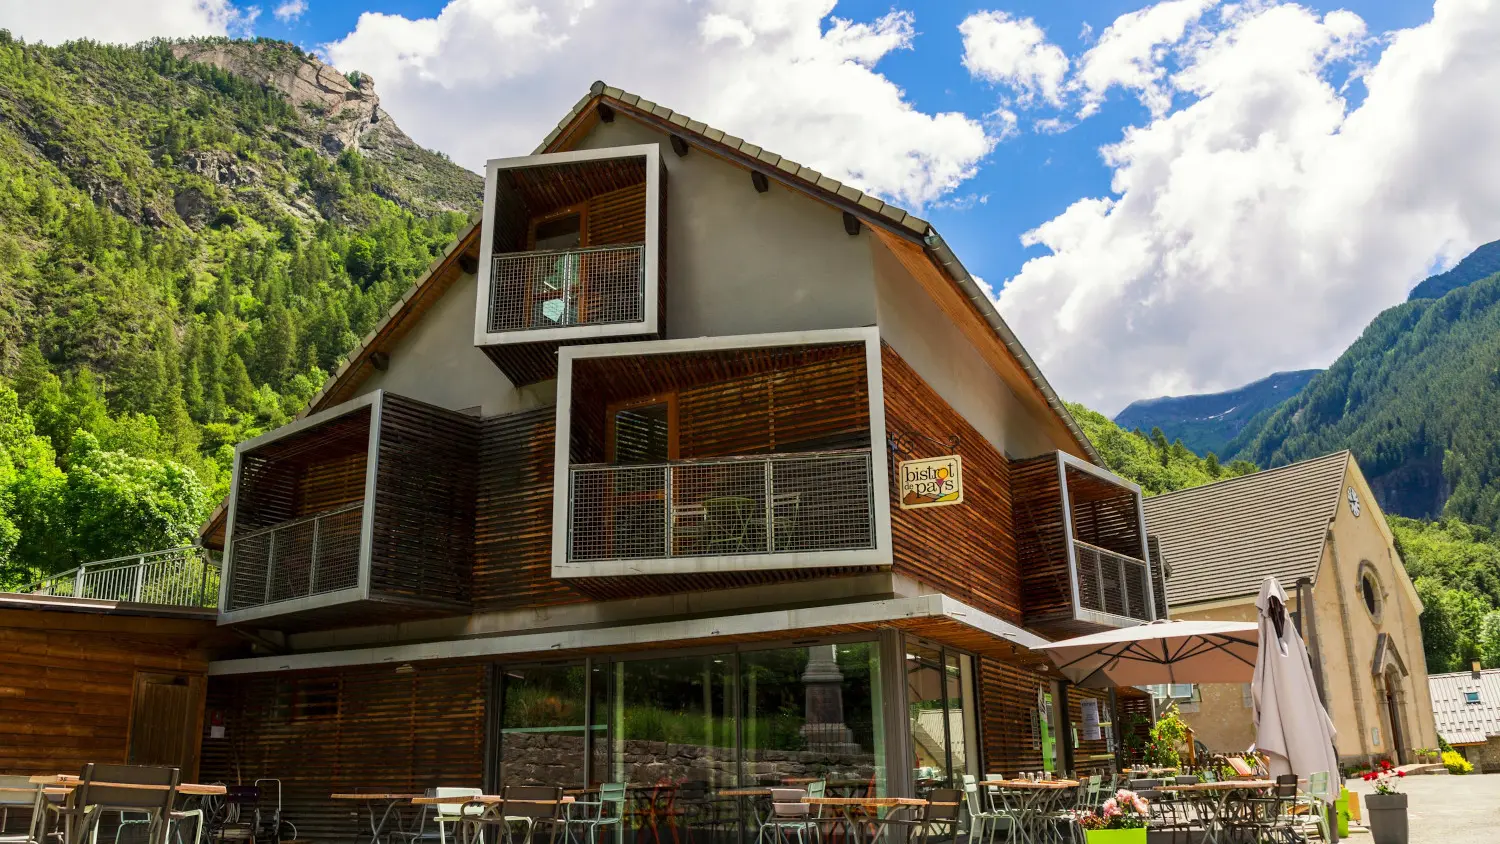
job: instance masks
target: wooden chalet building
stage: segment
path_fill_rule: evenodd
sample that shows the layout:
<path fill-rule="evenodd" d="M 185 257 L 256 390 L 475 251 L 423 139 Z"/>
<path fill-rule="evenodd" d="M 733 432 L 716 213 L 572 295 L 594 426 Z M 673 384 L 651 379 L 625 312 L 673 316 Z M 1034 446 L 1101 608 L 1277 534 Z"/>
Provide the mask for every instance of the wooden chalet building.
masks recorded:
<path fill-rule="evenodd" d="M 664 107 L 598 82 L 532 155 L 488 162 L 483 217 L 405 296 L 294 423 L 238 445 L 232 495 L 203 533 L 205 544 L 224 550 L 219 620 L 258 642 L 251 653 L 210 663 L 202 778 L 280 777 L 301 838 L 352 836 L 349 807 L 330 807 L 330 792 L 539 783 L 702 781 L 716 787 L 815 774 L 901 796 L 972 773 L 1105 768 L 1113 761 L 1109 695 L 1061 686 L 1035 647 L 1048 640 L 1166 616 L 1165 588 L 1148 560 L 1140 490 L 1109 472 L 996 310 L 930 225 L 904 211 Z"/>

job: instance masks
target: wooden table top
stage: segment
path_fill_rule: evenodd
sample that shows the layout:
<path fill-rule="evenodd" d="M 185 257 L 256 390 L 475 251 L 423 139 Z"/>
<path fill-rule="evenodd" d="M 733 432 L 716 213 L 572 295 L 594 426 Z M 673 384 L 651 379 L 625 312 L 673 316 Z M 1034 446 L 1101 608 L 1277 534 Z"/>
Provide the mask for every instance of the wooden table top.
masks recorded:
<path fill-rule="evenodd" d="M 1176 785 L 1164 785 L 1159 788 L 1163 791 L 1188 792 L 1223 791 L 1247 789 L 1264 789 L 1274 787 L 1276 782 L 1268 780 L 1227 780 L 1229 781 L 1202 782 L 1194 784 Z"/>
<path fill-rule="evenodd" d="M 1021 779 L 1014 780 L 989 780 L 978 782 L 979 786 L 1024 789 L 1059 789 L 1076 787 L 1080 785 L 1080 781 L 1062 779 L 1037 781 Z"/>
<path fill-rule="evenodd" d="M 461 804 L 473 802 L 489 805 L 504 803 L 521 803 L 539 805 L 555 805 L 559 803 L 571 803 L 576 801 L 574 797 L 565 795 L 561 800 L 543 799 L 522 799 L 512 798 L 508 800 L 502 795 L 459 795 L 455 796 L 435 797 L 422 796 L 411 798 L 410 802 L 415 805 Z"/>
<path fill-rule="evenodd" d="M 723 797 L 762 796 L 770 794 L 772 787 L 754 787 L 750 788 L 737 788 L 718 790 L 716 795 Z"/>
<path fill-rule="evenodd" d="M 422 793 L 375 793 L 335 793 L 330 795 L 330 799 L 345 800 L 377 801 L 382 800 L 414 800 L 426 797 Z"/>
<path fill-rule="evenodd" d="M 848 798 L 830 797 L 815 798 L 807 797 L 800 801 L 812 805 L 845 806 L 888 807 L 901 806 L 927 806 L 928 801 L 914 798 L 894 797 L 852 797 Z"/>
<path fill-rule="evenodd" d="M 30 782 L 50 786 L 50 790 L 68 791 L 81 785 L 82 781 L 75 775 L 53 774 L 55 775 L 37 775 L 30 777 Z M 227 791 L 226 786 L 213 784 L 179 783 L 176 788 L 180 795 L 198 796 L 224 795 Z M 146 784 L 120 783 L 93 781 L 90 786 L 154 791 L 167 791 L 171 786 Z"/>

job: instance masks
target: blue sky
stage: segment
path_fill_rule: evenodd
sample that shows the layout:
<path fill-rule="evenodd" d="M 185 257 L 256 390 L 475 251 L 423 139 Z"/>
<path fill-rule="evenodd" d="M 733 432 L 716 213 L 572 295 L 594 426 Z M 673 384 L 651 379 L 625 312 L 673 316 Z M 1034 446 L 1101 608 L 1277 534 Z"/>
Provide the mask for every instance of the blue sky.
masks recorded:
<path fill-rule="evenodd" d="M 1500 0 L 997 0 L 961 3 L 939 0 L 258 0 L 0 0 L 0 24 L 27 38 L 52 42 L 79 37 L 131 43 L 154 36 L 251 33 L 290 40 L 373 78 L 384 106 L 412 138 L 478 170 L 486 158 L 528 153 L 596 78 L 632 91 L 875 193 L 930 219 L 995 297 L 1001 312 L 1061 394 L 1112 414 L 1135 398 L 1231 389 L 1275 371 L 1328 366 L 1381 310 L 1401 301 L 1416 282 L 1500 233 Z M 289 3 L 301 14 L 276 16 Z"/>
<path fill-rule="evenodd" d="M 1024 131 L 994 149 L 977 174 L 948 199 L 921 211 L 954 245 L 971 271 L 997 284 L 1016 273 L 1027 256 L 1044 253 L 1043 246 L 1023 247 L 1020 234 L 1060 213 L 1078 197 L 1108 194 L 1111 172 L 1102 162 L 1098 148 L 1118 140 L 1125 126 L 1149 120 L 1148 111 L 1131 97 L 1115 94 L 1096 118 L 1060 135 Z M 878 70 L 904 89 L 911 103 L 924 112 L 957 111 L 979 118 L 996 108 L 995 86 L 971 78 L 959 59 L 963 51 L 958 25 L 967 15 L 982 9 L 1002 9 L 1017 17 L 1031 17 L 1045 30 L 1049 39 L 1071 53 L 1086 49 L 1085 23 L 1097 34 L 1120 15 L 1150 5 L 1139 0 L 1035 0 L 1028 2 L 968 3 L 935 2 L 895 4 L 873 0 L 841 0 L 832 14 L 857 20 L 874 19 L 898 7 L 915 9 L 917 33 L 912 49 L 893 52 L 879 63 Z M 289 40 L 311 50 L 345 37 L 365 11 L 416 19 L 435 17 L 447 0 L 309 0 L 302 17 L 285 23 L 271 15 L 277 1 L 240 4 L 241 8 L 261 7 L 254 29 L 256 34 Z M 1347 0 L 1327 7 L 1348 9 L 1360 15 L 1374 32 L 1414 26 L 1431 16 L 1431 7 L 1411 0 Z M 572 100 L 556 103 L 559 117 L 572 105 Z M 1362 92 L 1357 85 L 1348 95 L 1356 101 Z"/>

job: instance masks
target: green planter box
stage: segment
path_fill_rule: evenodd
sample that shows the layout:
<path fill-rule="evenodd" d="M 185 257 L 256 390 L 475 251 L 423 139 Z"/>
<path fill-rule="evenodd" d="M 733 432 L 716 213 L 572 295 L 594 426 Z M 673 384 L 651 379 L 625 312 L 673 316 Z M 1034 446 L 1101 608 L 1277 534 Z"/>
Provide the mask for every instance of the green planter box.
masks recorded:
<path fill-rule="evenodd" d="M 1146 844 L 1148 829 L 1143 827 L 1135 829 L 1085 830 L 1086 844 Z"/>

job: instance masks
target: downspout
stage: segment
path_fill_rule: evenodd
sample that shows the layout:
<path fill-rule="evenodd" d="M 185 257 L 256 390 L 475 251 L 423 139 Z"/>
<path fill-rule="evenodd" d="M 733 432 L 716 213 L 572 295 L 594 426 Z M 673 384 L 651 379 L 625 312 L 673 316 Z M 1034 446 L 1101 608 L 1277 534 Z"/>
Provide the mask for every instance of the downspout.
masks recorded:
<path fill-rule="evenodd" d="M 1326 535 L 1331 555 L 1331 562 L 1339 604 L 1341 631 L 1344 642 L 1351 686 L 1351 696 L 1356 718 L 1361 756 L 1367 761 L 1373 756 L 1369 746 L 1370 740 L 1364 710 L 1356 651 L 1351 632 L 1347 596 L 1335 536 L 1330 527 Z"/>

